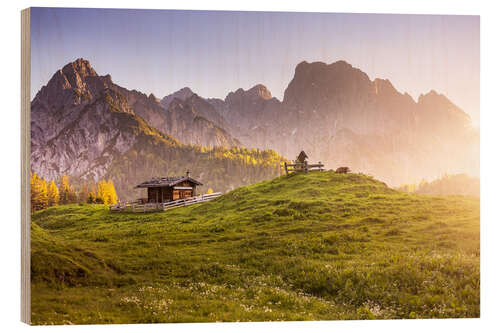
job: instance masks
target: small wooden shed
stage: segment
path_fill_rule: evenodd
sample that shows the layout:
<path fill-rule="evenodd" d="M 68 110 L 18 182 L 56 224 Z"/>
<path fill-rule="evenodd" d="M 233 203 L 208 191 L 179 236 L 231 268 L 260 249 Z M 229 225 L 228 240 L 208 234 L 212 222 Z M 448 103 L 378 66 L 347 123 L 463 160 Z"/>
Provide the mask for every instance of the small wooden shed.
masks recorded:
<path fill-rule="evenodd" d="M 304 163 L 308 157 L 306 153 L 302 150 L 297 157 L 297 158 L 296 162 L 299 163 Z"/>
<path fill-rule="evenodd" d="M 188 198 L 192 197 L 196 195 L 196 187 L 204 185 L 202 183 L 190 177 L 189 171 L 188 170 L 185 176 L 175 177 L 152 178 L 152 179 L 144 182 L 136 186 L 136 188 L 147 188 L 147 192 L 148 196 L 147 201 L 151 203 L 159 203 Z"/>

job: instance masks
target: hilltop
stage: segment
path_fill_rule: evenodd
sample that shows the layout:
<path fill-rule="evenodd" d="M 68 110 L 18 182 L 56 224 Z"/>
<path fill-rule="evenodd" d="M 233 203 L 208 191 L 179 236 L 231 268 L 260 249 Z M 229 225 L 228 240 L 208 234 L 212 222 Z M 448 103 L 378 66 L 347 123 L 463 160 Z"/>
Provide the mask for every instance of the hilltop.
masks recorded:
<path fill-rule="evenodd" d="M 343 319 L 479 317 L 479 280 L 479 199 L 462 196 L 433 196 L 402 193 L 371 177 L 360 174 L 339 174 L 329 171 L 280 177 L 234 190 L 213 201 L 160 213 L 139 214 L 127 213 L 110 213 L 105 205 L 73 205 L 54 207 L 34 213 L 32 217 L 32 323 L 95 323 L 275 320 L 322 320 Z"/>

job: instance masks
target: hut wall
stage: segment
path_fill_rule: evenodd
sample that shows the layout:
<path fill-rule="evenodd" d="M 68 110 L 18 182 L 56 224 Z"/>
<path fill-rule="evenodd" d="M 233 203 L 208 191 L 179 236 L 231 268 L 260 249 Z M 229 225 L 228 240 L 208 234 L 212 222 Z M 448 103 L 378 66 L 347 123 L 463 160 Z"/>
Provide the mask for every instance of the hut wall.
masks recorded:
<path fill-rule="evenodd" d="M 192 189 L 176 189 L 172 187 L 164 186 L 166 187 L 149 187 L 147 190 L 148 198 L 148 202 L 163 202 L 175 200 L 192 197 L 196 195 L 196 185 L 188 181 L 180 183 L 173 187 L 192 187 Z"/>
<path fill-rule="evenodd" d="M 150 187 L 152 188 L 148 188 L 148 202 L 162 202 L 171 201 L 172 199 L 172 188 L 170 187 Z"/>

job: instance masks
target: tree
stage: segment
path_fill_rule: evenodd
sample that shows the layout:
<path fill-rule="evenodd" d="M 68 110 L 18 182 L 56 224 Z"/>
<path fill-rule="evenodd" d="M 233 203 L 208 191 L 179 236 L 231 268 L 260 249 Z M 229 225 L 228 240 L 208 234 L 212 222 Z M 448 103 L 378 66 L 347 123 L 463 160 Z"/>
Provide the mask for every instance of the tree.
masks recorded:
<path fill-rule="evenodd" d="M 81 187 L 78 196 L 78 201 L 81 202 L 86 202 L 88 201 L 89 193 L 89 188 L 87 183 L 84 183 Z"/>
<path fill-rule="evenodd" d="M 92 204 L 96 203 L 96 198 L 94 192 L 89 192 L 87 200 L 87 203 Z"/>
<path fill-rule="evenodd" d="M 113 181 L 110 179 L 108 181 L 104 180 L 100 180 L 97 185 L 96 202 L 100 203 L 109 204 L 116 204 L 117 202 L 117 196 L 116 191 L 114 187 Z"/>
<path fill-rule="evenodd" d="M 39 177 L 36 173 L 32 172 L 30 176 L 31 194 L 31 211 L 40 210 L 48 207 L 48 192 L 47 185 L 44 179 Z"/>
<path fill-rule="evenodd" d="M 60 181 L 59 188 L 59 201 L 61 204 L 65 204 L 74 203 L 77 201 L 77 196 L 75 191 L 71 185 L 70 185 L 68 176 L 65 174 L 63 174 Z"/>
<path fill-rule="evenodd" d="M 52 180 L 48 188 L 48 206 L 54 206 L 58 204 L 59 202 L 59 192 L 54 180 Z"/>
<path fill-rule="evenodd" d="M 37 195 L 35 185 L 36 173 L 32 172 L 30 172 L 30 196 L 31 210 L 33 211 L 35 207 L 35 199 Z"/>
<path fill-rule="evenodd" d="M 69 203 L 77 203 L 78 201 L 78 195 L 74 188 L 70 186 L 69 196 Z"/>
<path fill-rule="evenodd" d="M 213 189 L 212 188 L 208 188 L 207 193 L 208 194 L 212 194 L 213 193 Z"/>
<path fill-rule="evenodd" d="M 100 180 L 97 185 L 96 199 L 96 203 L 102 203 L 106 204 L 107 188 L 107 184 L 104 180 Z"/>
<path fill-rule="evenodd" d="M 110 178 L 107 183 L 108 191 L 108 204 L 116 204 L 118 200 L 118 199 L 114 185 L 113 181 Z"/>
<path fill-rule="evenodd" d="M 92 183 L 91 188 L 88 195 L 87 202 L 87 203 L 92 204 L 96 203 L 96 192 L 95 185 L 96 184 Z"/>

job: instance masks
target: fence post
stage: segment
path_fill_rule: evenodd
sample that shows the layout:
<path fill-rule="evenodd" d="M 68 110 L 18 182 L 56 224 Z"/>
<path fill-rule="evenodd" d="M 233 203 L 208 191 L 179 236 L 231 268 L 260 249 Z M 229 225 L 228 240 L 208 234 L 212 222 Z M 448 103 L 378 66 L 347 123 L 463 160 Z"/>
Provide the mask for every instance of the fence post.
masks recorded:
<path fill-rule="evenodd" d="M 304 163 L 304 168 L 306 175 L 308 172 L 308 163 L 306 160 Z"/>
<path fill-rule="evenodd" d="M 284 162 L 285 171 L 287 176 L 288 176 L 288 169 L 287 162 Z"/>

